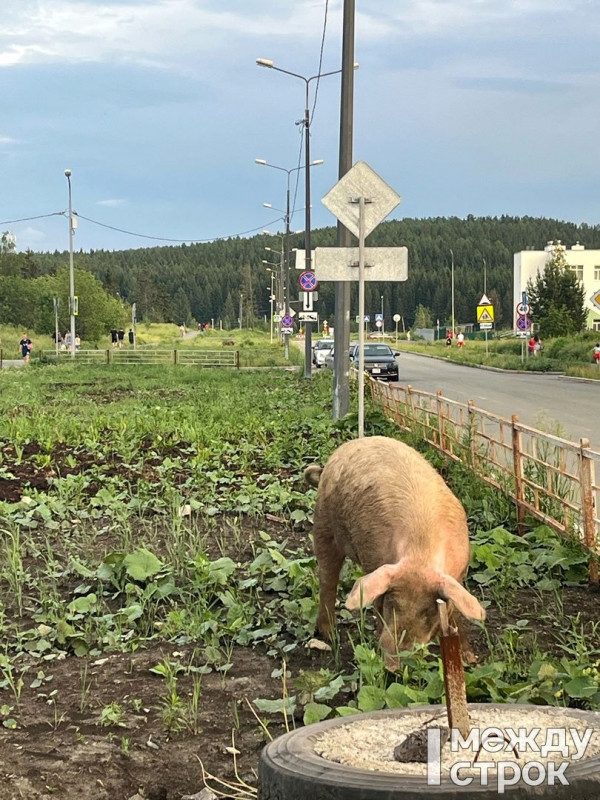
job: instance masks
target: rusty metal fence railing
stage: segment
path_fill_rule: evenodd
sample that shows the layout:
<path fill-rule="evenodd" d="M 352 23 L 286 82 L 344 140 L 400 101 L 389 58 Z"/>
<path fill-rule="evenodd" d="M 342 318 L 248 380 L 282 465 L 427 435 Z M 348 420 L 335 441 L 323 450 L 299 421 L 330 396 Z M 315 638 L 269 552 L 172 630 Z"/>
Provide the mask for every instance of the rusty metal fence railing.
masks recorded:
<path fill-rule="evenodd" d="M 589 566 L 590 583 L 598 584 L 599 537 L 598 496 L 600 489 L 597 478 L 600 453 L 592 450 L 587 439 L 581 439 L 578 444 L 522 424 L 516 415 L 507 419 L 478 408 L 471 402 L 464 404 L 444 397 L 441 392 L 434 394 L 396 384 L 392 385 L 370 379 L 372 400 L 381 407 L 385 415 L 403 429 L 415 433 L 449 457 L 469 467 L 485 482 L 508 494 L 516 504 L 518 523 L 523 523 L 527 513 L 565 536 L 575 536 L 590 553 Z"/>

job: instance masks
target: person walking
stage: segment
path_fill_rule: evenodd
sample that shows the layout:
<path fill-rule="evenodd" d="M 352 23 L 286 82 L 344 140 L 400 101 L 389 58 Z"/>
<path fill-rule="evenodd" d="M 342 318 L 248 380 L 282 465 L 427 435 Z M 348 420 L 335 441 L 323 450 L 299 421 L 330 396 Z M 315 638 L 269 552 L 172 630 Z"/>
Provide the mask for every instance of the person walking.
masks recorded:
<path fill-rule="evenodd" d="M 26 364 L 30 363 L 30 354 L 33 348 L 33 344 L 27 333 L 24 333 L 19 343 L 21 355 L 23 359 Z"/>
<path fill-rule="evenodd" d="M 118 331 L 118 347 L 122 349 L 123 345 L 125 334 L 124 329 L 120 328 Z"/>
<path fill-rule="evenodd" d="M 594 360 L 597 366 L 600 367 L 600 342 L 596 344 L 593 352 Z"/>
<path fill-rule="evenodd" d="M 457 338 L 457 342 L 458 348 L 462 349 L 464 346 L 464 341 L 465 339 L 464 334 L 462 331 L 458 333 Z"/>

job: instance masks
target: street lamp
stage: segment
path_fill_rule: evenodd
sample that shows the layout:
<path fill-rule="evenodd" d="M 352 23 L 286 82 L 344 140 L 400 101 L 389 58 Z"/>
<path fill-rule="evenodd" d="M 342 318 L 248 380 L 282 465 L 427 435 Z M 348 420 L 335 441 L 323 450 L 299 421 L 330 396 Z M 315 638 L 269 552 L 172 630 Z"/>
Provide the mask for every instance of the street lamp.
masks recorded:
<path fill-rule="evenodd" d="M 256 158 L 255 161 L 258 165 L 270 167 L 286 173 L 287 177 L 286 188 L 286 204 L 285 211 L 281 210 L 284 214 L 285 232 L 285 243 L 284 247 L 285 255 L 285 290 L 284 294 L 285 312 L 287 316 L 290 312 L 290 250 L 289 246 L 290 224 L 290 181 L 292 173 L 305 169 L 308 174 L 311 166 L 319 165 L 324 163 L 322 159 L 315 160 L 304 165 L 288 169 L 270 163 L 263 159 Z M 285 353 L 285 357 L 289 359 L 289 336 L 287 333 L 284 338 Z M 307 203 L 306 211 L 309 227 L 310 225 L 310 210 Z M 263 205 L 268 208 L 273 208 L 272 204 L 264 203 Z M 310 350 L 309 352 L 309 367 L 310 365 Z M 310 233 L 308 235 L 310 239 Z"/>
<path fill-rule="evenodd" d="M 68 182 L 68 211 L 69 233 L 69 298 L 70 320 L 71 346 L 71 357 L 75 358 L 75 295 L 74 278 L 73 247 L 74 223 L 72 207 L 72 196 L 71 175 L 72 173 L 70 169 L 66 169 L 64 173 Z"/>
<path fill-rule="evenodd" d="M 454 337 L 455 329 L 455 306 L 454 283 L 454 256 L 453 251 L 454 250 L 450 249 L 451 259 L 451 315 L 452 333 L 452 337 Z"/>
<path fill-rule="evenodd" d="M 305 270 L 310 270 L 312 258 L 311 241 L 311 218 L 310 159 L 310 128 L 309 89 L 311 81 L 336 74 L 340 74 L 342 70 L 335 70 L 307 77 L 297 73 L 277 67 L 271 59 L 258 58 L 256 61 L 257 65 L 277 71 L 294 77 L 304 82 L 305 86 L 305 111 L 304 118 L 301 122 L 304 126 L 305 144 Z M 305 326 L 306 333 L 305 338 L 305 368 L 304 377 L 311 377 L 312 371 L 311 367 L 312 325 L 309 321 Z M 354 63 L 354 68 L 358 69 L 358 64 Z"/>

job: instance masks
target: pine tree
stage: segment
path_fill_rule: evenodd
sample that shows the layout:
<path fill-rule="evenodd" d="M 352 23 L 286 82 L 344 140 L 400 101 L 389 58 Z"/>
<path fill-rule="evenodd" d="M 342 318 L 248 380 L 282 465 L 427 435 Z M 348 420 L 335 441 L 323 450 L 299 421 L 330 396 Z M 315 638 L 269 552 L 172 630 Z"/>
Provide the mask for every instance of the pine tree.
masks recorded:
<path fill-rule="evenodd" d="M 564 336 L 580 332 L 585 326 L 587 317 L 584 304 L 584 289 L 567 263 L 563 248 L 556 246 L 542 273 L 537 274 L 536 278 L 528 281 L 527 288 L 533 321 L 540 324 L 540 334 L 545 337 Z"/>

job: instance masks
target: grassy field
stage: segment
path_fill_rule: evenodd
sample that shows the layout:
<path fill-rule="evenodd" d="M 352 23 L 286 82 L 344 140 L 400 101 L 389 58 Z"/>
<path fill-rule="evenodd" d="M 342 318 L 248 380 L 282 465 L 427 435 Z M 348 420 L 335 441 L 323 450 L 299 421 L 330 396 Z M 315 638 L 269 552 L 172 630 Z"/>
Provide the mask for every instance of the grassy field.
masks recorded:
<path fill-rule="evenodd" d="M 399 343 L 401 348 L 414 352 L 432 355 L 463 364 L 482 365 L 511 370 L 556 371 L 575 376 L 593 379 L 600 379 L 600 370 L 593 360 L 593 349 L 598 339 L 598 332 L 587 332 L 571 337 L 563 337 L 545 340 L 543 352 L 533 357 L 527 355 L 526 340 L 511 337 L 488 340 L 487 349 L 485 341 L 479 338 L 475 340 L 467 340 L 463 349 L 459 349 L 456 345 L 447 348 L 445 340 L 436 342 L 414 341 L 408 342 L 404 339 Z M 393 340 L 388 341 L 393 345 Z"/>
<path fill-rule="evenodd" d="M 202 333 L 192 330 L 187 332 L 187 336 L 182 337 L 179 327 L 173 324 L 143 323 L 137 327 L 137 347 L 142 350 L 147 349 L 195 349 L 220 351 L 224 349 L 239 351 L 240 357 L 240 365 L 245 367 L 262 366 L 266 367 L 287 366 L 300 366 L 303 362 L 303 349 L 291 346 L 289 352 L 289 358 L 285 358 L 284 348 L 276 337 L 273 342 L 268 332 L 247 329 L 228 331 L 210 330 Z M 0 346 L 5 360 L 20 359 L 18 343 L 24 331 L 8 326 L 0 326 Z M 32 360 L 34 364 L 42 351 L 53 351 L 55 346 L 50 336 L 37 335 L 33 332 L 28 333 L 34 344 Z M 81 348 L 85 350 L 98 348 L 106 350 L 113 348 L 108 334 L 97 343 L 82 342 Z M 126 329 L 123 350 L 131 349 L 127 337 L 128 329 Z"/>
<path fill-rule="evenodd" d="M 84 368 L 68 365 L 0 372 L 0 394 L 0 768 L 3 798 L 106 800 L 140 794 L 150 800 L 179 800 L 220 778 L 228 784 L 227 797 L 254 796 L 258 755 L 264 743 L 287 729 L 337 715 L 417 703 L 441 703 L 444 691 L 437 645 L 406 652 L 403 673 L 387 673 L 375 639 L 372 613 L 360 618 L 341 608 L 338 634 L 329 653 L 309 648 L 317 614 L 317 582 L 309 535 L 316 492 L 301 481 L 305 465 L 324 461 L 341 442 L 356 435 L 356 413 L 337 423 L 331 422 L 331 379 L 325 372 L 308 381 L 289 371 L 238 372 L 168 368 Z M 486 625 L 471 629 L 478 664 L 468 670 L 468 695 L 472 701 L 526 702 L 600 709 L 600 596 L 586 586 L 586 558 L 578 547 L 537 524 L 518 537 L 512 504 L 456 465 L 426 452 L 466 506 L 473 544 L 469 586 L 489 609 Z M 366 434 L 398 434 L 367 402 Z M 341 598 L 359 573 L 349 562 L 342 573 Z"/>

